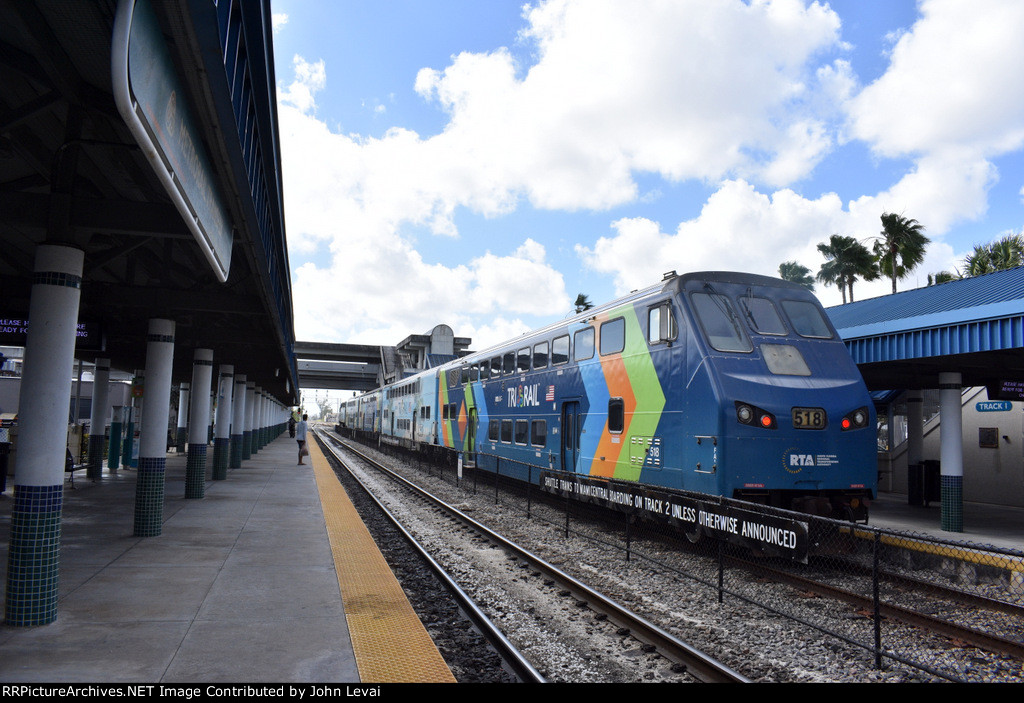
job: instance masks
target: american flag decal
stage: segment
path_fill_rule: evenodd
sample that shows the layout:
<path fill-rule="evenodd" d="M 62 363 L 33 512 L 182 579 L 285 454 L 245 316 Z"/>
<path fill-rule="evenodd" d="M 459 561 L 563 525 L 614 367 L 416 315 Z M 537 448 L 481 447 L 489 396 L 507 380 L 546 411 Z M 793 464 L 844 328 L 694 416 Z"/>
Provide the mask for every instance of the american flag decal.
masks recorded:
<path fill-rule="evenodd" d="M 554 401 L 555 397 L 555 385 L 549 385 L 546 392 L 545 401 Z"/>

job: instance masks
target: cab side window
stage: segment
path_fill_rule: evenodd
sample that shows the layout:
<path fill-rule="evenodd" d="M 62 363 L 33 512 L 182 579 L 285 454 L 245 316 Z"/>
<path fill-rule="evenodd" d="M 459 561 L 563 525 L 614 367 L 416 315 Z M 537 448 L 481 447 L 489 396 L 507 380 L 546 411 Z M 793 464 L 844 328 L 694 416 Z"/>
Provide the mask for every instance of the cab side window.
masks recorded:
<path fill-rule="evenodd" d="M 648 314 L 648 341 L 651 345 L 673 340 L 678 336 L 675 321 L 669 302 L 665 301 L 657 306 L 650 308 Z"/>

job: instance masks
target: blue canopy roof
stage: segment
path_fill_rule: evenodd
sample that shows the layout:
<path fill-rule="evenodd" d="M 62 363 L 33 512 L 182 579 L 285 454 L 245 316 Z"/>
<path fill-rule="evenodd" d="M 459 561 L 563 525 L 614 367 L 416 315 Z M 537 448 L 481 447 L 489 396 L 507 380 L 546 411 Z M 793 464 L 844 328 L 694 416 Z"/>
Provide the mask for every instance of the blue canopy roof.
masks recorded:
<path fill-rule="evenodd" d="M 827 313 L 872 387 L 869 372 L 897 379 L 909 373 L 926 387 L 932 384 L 939 371 L 961 371 L 965 384 L 982 385 L 1009 375 L 1024 374 L 1024 266 L 1012 269 L 828 308 Z M 885 370 L 865 368 L 877 364 L 888 366 Z"/>

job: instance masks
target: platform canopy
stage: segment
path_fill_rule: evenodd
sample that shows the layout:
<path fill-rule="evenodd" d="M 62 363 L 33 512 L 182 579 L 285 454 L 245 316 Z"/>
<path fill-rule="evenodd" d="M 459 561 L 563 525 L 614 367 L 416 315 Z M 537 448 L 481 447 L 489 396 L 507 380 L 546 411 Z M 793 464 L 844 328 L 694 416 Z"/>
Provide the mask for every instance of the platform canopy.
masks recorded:
<path fill-rule="evenodd" d="M 193 347 L 213 348 L 215 363 L 229 363 L 285 403 L 296 402 L 297 384 L 289 265 L 286 246 L 277 118 L 270 0 L 146 0 L 102 1 L 32 0 L 0 3 L 0 319 L 17 322 L 27 317 L 36 246 L 43 242 L 73 246 L 86 252 L 79 321 L 96 332 L 75 354 L 81 358 L 110 357 L 116 369 L 144 368 L 148 318 L 167 318 L 176 321 L 175 381 L 190 379 Z M 152 114 L 147 129 L 178 136 L 156 160 L 129 125 L 115 98 L 118 68 L 127 47 L 119 45 L 118 16 L 128 6 L 147 21 L 130 42 L 151 80 L 137 74 L 128 103 Z M 160 77 L 160 89 L 142 96 Z M 18 345 L 17 338 L 4 338 L 0 343 Z"/>
<path fill-rule="evenodd" d="M 998 387 L 1002 384 L 1024 384 L 1024 267 L 1012 269 L 921 288 L 828 308 L 827 313 L 843 339 L 871 390 L 922 388 L 937 388 L 939 372 L 960 372 L 964 386 Z"/>

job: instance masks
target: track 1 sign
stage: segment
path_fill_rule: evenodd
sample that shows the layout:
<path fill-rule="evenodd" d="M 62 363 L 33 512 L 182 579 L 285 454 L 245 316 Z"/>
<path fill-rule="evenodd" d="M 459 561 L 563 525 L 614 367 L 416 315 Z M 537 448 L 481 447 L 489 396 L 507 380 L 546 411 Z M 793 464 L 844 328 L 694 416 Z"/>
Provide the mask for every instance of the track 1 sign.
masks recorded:
<path fill-rule="evenodd" d="M 1009 401 L 1003 401 L 985 401 L 976 403 L 976 410 L 979 412 L 1003 412 L 1012 410 L 1012 403 Z"/>

